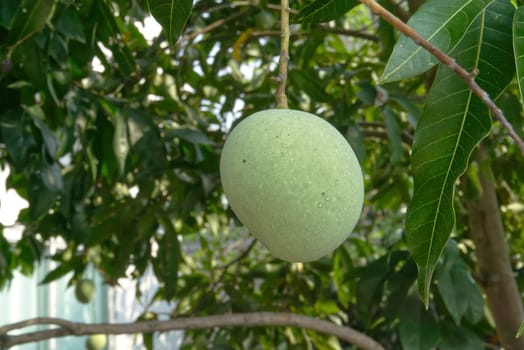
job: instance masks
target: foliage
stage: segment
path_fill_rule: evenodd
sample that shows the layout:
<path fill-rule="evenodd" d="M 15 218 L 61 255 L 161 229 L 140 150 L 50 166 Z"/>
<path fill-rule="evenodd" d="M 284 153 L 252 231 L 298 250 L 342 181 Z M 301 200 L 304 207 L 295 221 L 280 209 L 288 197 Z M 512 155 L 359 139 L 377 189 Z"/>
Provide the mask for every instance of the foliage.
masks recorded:
<path fill-rule="evenodd" d="M 190 9 L 186 1 L 24 0 L 0 2 L 0 161 L 12 169 L 7 184 L 30 202 L 17 219 L 25 227 L 21 240 L 10 242 L 0 235 L 0 287 L 6 287 L 16 270 L 29 274 L 42 259 L 52 259 L 59 264 L 42 282 L 49 283 L 72 272 L 71 286 L 82 279 L 87 265 L 94 265 L 108 284 L 115 285 L 121 276 L 138 280 L 137 295 L 141 293 L 140 281 L 149 265 L 162 285 L 154 300 L 176 301 L 172 316 L 267 310 L 299 312 L 354 327 L 379 340 L 386 348 L 423 349 L 477 349 L 494 334 L 494 327 L 473 274 L 474 250 L 469 235 L 464 200 L 478 197 L 478 168 L 483 166 L 470 158 L 480 140 L 488 147 L 518 283 L 522 291 L 524 163 L 516 147 L 492 121 L 482 104 L 447 67 L 432 68 L 435 61 L 401 38 L 394 47 L 396 33 L 354 1 L 334 1 L 291 2 L 297 14 L 292 29 L 287 95 L 290 107 L 318 114 L 334 125 L 347 137 L 358 155 L 365 176 L 366 200 L 360 223 L 345 243 L 331 255 L 308 264 L 291 264 L 272 258 L 241 226 L 226 204 L 218 176 L 219 154 L 227 132 L 237 120 L 275 104 L 273 96 L 280 41 L 278 27 L 258 28 L 255 15 L 269 12 L 278 24 L 275 1 L 246 2 L 198 1 Z M 479 70 L 478 81 L 496 100 L 519 133 L 523 133 L 521 96 L 522 66 L 522 8 L 515 9 L 508 0 L 480 1 L 448 1 L 457 5 L 449 16 L 440 12 L 441 0 L 428 0 L 412 18 L 413 26 L 470 70 Z M 349 347 L 300 329 L 238 328 L 186 332 L 183 349 L 201 349 L 212 343 L 216 349 L 340 349 Z M 163 32 L 150 40 L 139 29 L 150 11 L 164 27 Z M 64 240 L 67 249 L 48 257 L 45 247 L 53 237 Z M 420 291 L 430 311 L 417 297 L 417 273 Z M 401 62 L 404 69 L 398 76 L 390 74 Z M 404 13 L 410 10 L 403 5 L 396 9 Z"/>

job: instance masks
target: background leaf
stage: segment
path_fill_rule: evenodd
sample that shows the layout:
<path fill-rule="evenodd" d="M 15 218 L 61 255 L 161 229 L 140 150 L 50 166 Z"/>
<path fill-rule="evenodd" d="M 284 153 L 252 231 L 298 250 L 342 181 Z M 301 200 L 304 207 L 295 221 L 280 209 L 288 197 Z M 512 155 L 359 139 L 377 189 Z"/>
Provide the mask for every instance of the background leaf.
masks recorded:
<path fill-rule="evenodd" d="M 432 0 L 425 2 L 407 23 L 411 27 L 439 49 L 447 53 L 459 42 L 467 29 L 484 8 L 494 0 Z M 436 64 L 437 60 L 431 53 L 414 43 L 412 39 L 402 35 L 395 45 L 381 78 L 381 82 L 390 82 L 408 78 L 424 72 Z"/>
<path fill-rule="evenodd" d="M 451 323 L 449 324 L 442 324 L 441 328 L 442 340 L 439 344 L 438 350 L 475 350 L 485 348 L 482 340 L 476 335 L 470 331 L 466 329 L 457 327 L 457 326 Z"/>
<path fill-rule="evenodd" d="M 313 23 L 330 21 L 339 18 L 361 2 L 354 0 L 314 0 L 300 9 L 299 13 L 292 17 L 292 22 L 305 23 Z"/>
<path fill-rule="evenodd" d="M 20 109 L 15 109 L 13 110 L 6 111 L 0 115 L 0 127 L 3 140 L 9 152 L 12 161 L 15 166 L 22 166 L 27 160 L 29 150 L 36 144 L 33 135 L 28 130 L 27 115 Z"/>
<path fill-rule="evenodd" d="M 384 119 L 388 140 L 388 144 L 390 152 L 390 159 L 392 164 L 396 164 L 401 161 L 403 153 L 403 147 L 401 137 L 401 132 L 399 124 L 396 118 L 391 109 L 387 108 L 383 108 L 381 112 L 383 113 Z"/>
<path fill-rule="evenodd" d="M 29 36 L 35 33 L 41 29 L 52 15 L 55 8 L 55 0 L 25 0 L 20 3 L 17 12 L 13 20 L 10 33 L 9 32 L 8 44 L 12 45 L 19 42 Z"/>
<path fill-rule="evenodd" d="M 125 42 L 116 42 L 114 38 L 123 35 L 114 16 L 112 15 L 112 11 L 104 1 L 98 0 L 95 7 L 93 5 L 94 16 L 99 19 L 101 35 L 105 43 L 111 51 L 114 58 L 122 72 L 126 75 L 130 75 L 134 73 L 137 67 L 135 60 L 130 50 Z M 99 57 L 103 57 L 102 53 Z"/>
<path fill-rule="evenodd" d="M 165 298 L 170 301 L 175 295 L 178 278 L 178 273 L 181 256 L 180 245 L 177 233 L 176 233 L 172 223 L 168 218 L 162 217 L 164 218 L 160 218 L 160 223 L 164 230 L 162 238 L 159 242 L 158 256 L 156 262 L 153 266 L 155 267 L 155 272 L 164 282 L 164 286 Z"/>
<path fill-rule="evenodd" d="M 514 16 L 513 23 L 513 43 L 515 62 L 516 66 L 517 80 L 521 97 L 521 102 L 524 106 L 524 6 L 521 6 L 516 9 Z"/>
<path fill-rule="evenodd" d="M 113 147 L 114 153 L 117 159 L 119 171 L 120 175 L 124 175 L 125 171 L 126 160 L 129 152 L 130 146 L 129 138 L 128 133 L 128 128 L 126 120 L 126 117 L 122 115 L 119 111 L 116 111 L 114 118 L 114 130 Z"/>
<path fill-rule="evenodd" d="M 4 1 L 0 2 L 0 25 L 7 29 L 10 29 L 12 21 L 17 11 L 17 7 L 19 4 L 13 1 Z"/>
<path fill-rule="evenodd" d="M 468 267 L 460 255 L 457 245 L 454 241 L 450 241 L 447 246 L 443 254 L 442 264 L 437 270 L 436 277 L 439 281 L 438 288 L 440 294 L 447 308 L 456 324 L 460 324 L 461 320 L 467 313 L 471 314 L 473 321 L 477 322 L 482 316 L 484 305 L 483 297 L 481 292 L 468 271 Z"/>
<path fill-rule="evenodd" d="M 520 326 L 519 328 L 516 336 L 519 337 L 521 337 L 524 333 L 524 321 Z"/>
<path fill-rule="evenodd" d="M 56 29 L 65 35 L 68 39 L 79 41 L 77 42 L 85 43 L 86 37 L 82 22 L 80 17 L 77 11 L 72 8 L 65 8 L 60 14 L 56 24 Z"/>
<path fill-rule="evenodd" d="M 191 13 L 193 2 L 192 0 L 148 0 L 148 6 L 152 15 L 162 26 L 169 43 L 174 46 L 179 36 L 182 32 Z"/>
<path fill-rule="evenodd" d="M 406 220 L 406 243 L 419 269 L 418 281 L 420 294 L 427 305 L 429 296 L 429 288 L 435 266 L 453 228 L 455 221 L 453 202 L 455 180 L 465 171 L 471 153 L 476 145 L 484 138 L 491 128 L 491 121 L 488 111 L 478 98 L 470 91 L 462 80 L 446 67 L 440 66 L 431 90 L 428 101 L 415 132 L 412 156 L 412 164 L 414 176 L 414 194 L 408 209 Z M 499 0 L 487 8 L 470 28 L 453 53 L 458 63 L 469 70 L 476 68 L 479 72 L 476 81 L 492 96 L 498 96 L 513 77 L 514 66 L 504 61 L 508 55 L 512 55 L 511 26 L 514 9 L 507 1 Z M 476 51 L 478 56 L 469 54 Z"/>
<path fill-rule="evenodd" d="M 431 312 L 426 311 L 423 304 L 416 298 L 411 296 L 406 299 L 400 312 L 399 329 L 400 337 L 404 350 L 430 350 L 435 348 L 439 340 L 439 327 L 437 322 Z"/>

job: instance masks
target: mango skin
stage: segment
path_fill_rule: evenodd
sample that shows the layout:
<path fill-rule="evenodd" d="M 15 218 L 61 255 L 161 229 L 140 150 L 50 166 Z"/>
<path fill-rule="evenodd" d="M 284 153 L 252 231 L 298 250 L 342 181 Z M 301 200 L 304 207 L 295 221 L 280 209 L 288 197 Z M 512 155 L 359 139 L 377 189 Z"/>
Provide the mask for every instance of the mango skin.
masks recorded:
<path fill-rule="evenodd" d="M 104 349 L 107 343 L 107 336 L 104 334 L 91 334 L 86 340 L 86 349 L 89 350 L 100 350 Z"/>
<path fill-rule="evenodd" d="M 346 139 L 328 122 L 310 113 L 286 109 L 271 109 L 255 113 L 242 121 L 232 130 L 223 147 L 220 163 L 221 181 L 230 206 L 239 219 L 258 240 L 276 257 L 291 262 L 307 262 L 319 259 L 339 246 L 353 230 L 359 219 L 363 205 L 364 191 L 362 172 L 356 156 Z"/>

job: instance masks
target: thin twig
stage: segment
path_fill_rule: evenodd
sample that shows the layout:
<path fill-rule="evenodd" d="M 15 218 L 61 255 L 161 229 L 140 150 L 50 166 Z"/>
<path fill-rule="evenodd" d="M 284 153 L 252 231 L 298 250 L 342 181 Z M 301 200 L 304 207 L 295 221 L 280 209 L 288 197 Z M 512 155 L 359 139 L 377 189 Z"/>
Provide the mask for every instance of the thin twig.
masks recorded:
<path fill-rule="evenodd" d="M 290 36 L 289 19 L 289 13 L 290 9 L 288 0 L 281 0 L 281 43 L 279 67 L 279 74 L 277 79 L 278 83 L 277 91 L 275 96 L 278 108 L 288 108 L 288 105 L 286 93 L 286 87 L 288 67 L 289 57 L 289 40 Z"/>
<path fill-rule="evenodd" d="M 379 40 L 378 36 L 364 32 L 361 30 L 354 30 L 334 27 L 330 27 L 330 26 L 324 24 L 320 24 L 319 27 L 322 31 L 330 33 L 339 34 L 339 35 L 355 37 L 365 39 L 376 42 L 380 41 Z"/>
<path fill-rule="evenodd" d="M 212 291 L 215 289 L 222 280 L 226 274 L 230 267 L 238 263 L 247 257 L 257 242 L 257 240 L 253 238 L 253 240 L 249 244 L 246 249 L 235 258 L 218 269 L 221 269 L 222 271 L 213 284 L 210 289 Z"/>
<path fill-rule="evenodd" d="M 331 27 L 323 25 L 319 25 L 319 26 L 307 31 L 303 30 L 290 32 L 290 37 L 302 36 L 306 36 L 311 35 L 312 32 L 317 29 L 327 33 L 337 34 L 343 36 L 352 37 L 369 40 L 374 42 L 378 42 L 379 40 L 378 36 L 361 31 L 356 30 L 352 30 L 334 27 Z M 281 35 L 281 32 L 276 30 L 262 30 L 260 31 L 253 31 L 250 36 L 254 38 L 263 37 L 277 36 Z"/>
<path fill-rule="evenodd" d="M 249 244 L 246 249 L 241 252 L 238 256 L 220 268 L 224 270 L 225 272 L 230 267 L 235 264 L 246 258 L 257 242 L 257 240 L 256 239 L 252 239 L 252 240 Z"/>
<path fill-rule="evenodd" d="M 272 4 L 268 3 L 267 5 L 266 3 L 266 7 L 271 10 L 281 11 L 282 10 L 282 6 L 277 4 Z M 293 15 L 299 14 L 298 13 L 298 11 L 290 8 L 288 8 L 288 12 Z"/>
<path fill-rule="evenodd" d="M 190 41 L 200 35 L 211 31 L 231 21 L 241 17 L 244 17 L 255 10 L 253 8 L 246 8 L 246 9 L 236 12 L 226 18 L 220 19 L 198 30 L 183 36 L 179 38 L 176 44 L 177 46 L 181 43 L 186 41 Z"/>
<path fill-rule="evenodd" d="M 321 333 L 332 335 L 363 350 L 385 350 L 378 342 L 366 335 L 349 327 L 343 326 L 324 320 L 298 314 L 279 312 L 254 312 L 252 313 L 242 313 L 195 317 L 179 318 L 161 321 L 148 321 L 128 323 L 120 323 L 90 324 L 71 322 L 65 320 L 48 318 L 49 324 L 62 326 L 61 328 L 37 331 L 17 335 L 9 336 L 1 333 L 4 349 L 8 349 L 16 345 L 41 341 L 53 338 L 77 335 L 104 334 L 126 334 L 163 332 L 175 330 L 183 330 L 202 329 L 218 327 L 273 327 L 278 326 L 295 327 L 312 330 Z M 28 320 L 18 324 L 34 324 L 35 321 Z"/>
<path fill-rule="evenodd" d="M 462 67 L 452 58 L 434 46 L 412 28 L 405 23 L 386 9 L 373 0 L 358 0 L 405 35 L 410 38 L 418 45 L 430 52 L 434 56 L 443 64 L 447 66 L 460 77 L 463 79 L 468 86 L 480 99 L 488 108 L 493 115 L 506 130 L 515 143 L 519 148 L 524 156 L 524 141 L 518 135 L 511 124 L 506 118 L 503 113 L 490 98 L 487 92 L 478 85 L 475 80 L 475 75 L 467 71 Z"/>

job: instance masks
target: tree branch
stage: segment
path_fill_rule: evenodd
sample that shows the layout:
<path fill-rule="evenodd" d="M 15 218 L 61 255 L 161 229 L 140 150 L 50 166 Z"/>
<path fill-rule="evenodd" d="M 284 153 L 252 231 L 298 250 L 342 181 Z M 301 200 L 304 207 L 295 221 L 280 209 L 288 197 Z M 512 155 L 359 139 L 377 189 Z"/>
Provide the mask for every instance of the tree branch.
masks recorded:
<path fill-rule="evenodd" d="M 281 0 L 281 43 L 279 67 L 279 74 L 277 79 L 278 85 L 275 98 L 276 98 L 277 106 L 279 108 L 288 108 L 287 98 L 285 89 L 286 89 L 287 74 L 288 70 L 289 54 L 289 40 L 290 36 L 289 19 L 289 12 L 290 12 L 288 0 Z"/>
<path fill-rule="evenodd" d="M 478 281 L 486 295 L 486 299 L 494 319 L 497 331 L 503 347 L 508 350 L 524 349 L 524 337 L 516 338 L 517 331 L 524 318 L 524 312 L 520 293 L 517 286 L 510 261 L 495 187 L 492 181 L 491 166 L 486 160 L 486 156 L 481 148 L 479 161 L 482 165 L 480 169 L 480 181 L 482 188 L 482 192 L 477 200 L 471 200 L 467 201 L 468 216 L 470 233 L 475 244 L 475 248 Z"/>
<path fill-rule="evenodd" d="M 295 327 L 307 329 L 334 336 L 341 340 L 354 345 L 363 350 L 385 350 L 380 344 L 368 336 L 351 328 L 337 325 L 331 322 L 307 316 L 290 313 L 260 312 L 243 313 L 196 317 L 179 318 L 165 321 L 148 321 L 129 323 L 112 324 L 108 323 L 102 324 L 88 324 L 72 322 L 60 319 L 46 318 L 37 318 L 0 328 L 0 349 L 8 349 L 16 345 L 40 341 L 58 337 L 97 334 L 119 334 L 163 332 L 177 330 L 187 330 L 220 327 L 234 327 L 238 326 L 247 327 L 273 327 L 278 326 Z M 59 325 L 59 328 L 32 332 L 18 335 L 9 336 L 5 334 L 5 329 L 14 330 L 13 325 L 17 325 L 16 328 L 21 328 L 37 324 Z"/>
<path fill-rule="evenodd" d="M 506 130 L 524 156 L 524 141 L 518 135 L 511 124 L 506 118 L 501 110 L 495 104 L 491 99 L 486 91 L 481 88 L 475 81 L 475 75 L 467 71 L 462 67 L 452 58 L 434 46 L 423 37 L 397 17 L 380 5 L 374 0 L 358 0 L 402 33 L 413 40 L 416 44 L 422 47 L 428 51 L 434 56 L 443 64 L 447 66 L 466 82 L 471 91 L 473 91 L 488 108 L 492 114 Z"/>

